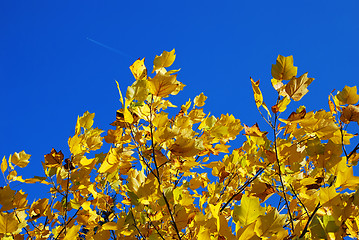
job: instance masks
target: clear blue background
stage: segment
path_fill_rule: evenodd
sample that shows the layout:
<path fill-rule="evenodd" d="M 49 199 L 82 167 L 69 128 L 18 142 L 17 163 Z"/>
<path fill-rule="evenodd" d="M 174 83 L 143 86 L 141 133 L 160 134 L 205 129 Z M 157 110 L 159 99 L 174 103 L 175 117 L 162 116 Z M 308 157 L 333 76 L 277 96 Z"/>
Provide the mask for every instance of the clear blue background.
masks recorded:
<path fill-rule="evenodd" d="M 247 125 L 258 122 L 262 129 L 268 129 L 256 109 L 249 77 L 261 81 L 261 88 L 268 106 L 272 106 L 277 96 L 271 85 L 271 65 L 275 63 L 278 54 L 294 56 L 294 61 L 300 75 L 306 72 L 316 80 L 309 87 L 310 92 L 298 103 L 291 103 L 292 110 L 303 104 L 310 110 L 328 109 L 327 96 L 334 89 L 340 90 L 346 85 L 358 85 L 359 47 L 359 1 L 348 1 L 224 1 L 45 1 L 0 1 L 0 77 L 1 81 L 0 108 L 0 157 L 24 150 L 32 155 L 28 169 L 17 171 L 26 178 L 42 174 L 41 162 L 52 147 L 69 156 L 67 141 L 73 134 L 77 116 L 87 111 L 96 113 L 94 126 L 107 130 L 120 106 L 115 80 L 119 82 L 123 91 L 134 81 L 133 77 L 128 67 L 138 58 L 146 57 L 146 65 L 152 72 L 152 59 L 164 50 L 170 51 L 175 47 L 177 56 L 173 69 L 181 68 L 178 79 L 188 86 L 178 95 L 169 99 L 179 106 L 202 92 L 208 96 L 205 111 L 216 115 L 230 113 Z M 358 132 L 358 126 L 354 123 L 353 131 Z M 1 177 L 0 186 L 5 183 Z M 290 110 L 284 116 L 290 115 Z"/>

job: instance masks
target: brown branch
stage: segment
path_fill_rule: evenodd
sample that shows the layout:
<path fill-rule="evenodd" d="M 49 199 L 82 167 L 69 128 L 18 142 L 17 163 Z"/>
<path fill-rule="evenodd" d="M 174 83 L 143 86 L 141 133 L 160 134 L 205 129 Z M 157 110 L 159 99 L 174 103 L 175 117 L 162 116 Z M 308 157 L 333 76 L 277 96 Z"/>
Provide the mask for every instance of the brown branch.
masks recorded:
<path fill-rule="evenodd" d="M 284 183 L 282 177 L 282 173 L 280 168 L 281 168 L 278 154 L 277 145 L 277 135 L 276 131 L 277 113 L 275 113 L 274 126 L 273 130 L 274 134 L 274 144 L 276 159 L 278 167 L 278 172 L 282 189 L 283 195 L 285 202 L 285 204 L 287 208 L 288 214 L 290 218 L 291 226 L 292 229 L 290 230 L 294 231 L 294 225 L 292 215 L 289 208 L 289 205 L 285 191 L 285 188 Z"/>
<path fill-rule="evenodd" d="M 312 214 L 309 218 L 304 228 L 302 233 L 301 234 L 299 238 L 303 238 L 308 231 L 308 228 L 317 211 L 318 211 L 321 206 L 320 207 L 320 203 L 318 203 L 315 209 Z"/>
<path fill-rule="evenodd" d="M 143 239 L 146 239 L 142 234 L 138 227 L 137 226 L 136 221 L 132 212 L 132 208 L 130 213 L 133 219 L 135 228 L 136 228 L 140 235 Z"/>
<path fill-rule="evenodd" d="M 83 207 L 79 207 L 79 208 L 74 214 L 67 222 L 65 225 L 54 240 L 57 240 L 62 233 L 65 229 L 68 224 L 73 220 L 81 209 Z"/>
<path fill-rule="evenodd" d="M 164 193 L 161 189 L 161 181 L 159 173 L 159 169 L 156 160 L 154 145 L 153 131 L 152 114 L 153 109 L 152 108 L 153 100 L 153 96 L 152 94 L 151 103 L 149 106 L 150 110 L 150 129 L 151 139 L 152 155 L 154 163 L 156 168 L 157 176 L 157 180 L 159 184 L 160 190 L 164 199 L 168 210 L 172 221 L 172 224 L 175 229 L 177 235 L 179 239 L 180 240 L 182 239 L 180 234 L 172 212 L 171 209 L 170 205 Z"/>

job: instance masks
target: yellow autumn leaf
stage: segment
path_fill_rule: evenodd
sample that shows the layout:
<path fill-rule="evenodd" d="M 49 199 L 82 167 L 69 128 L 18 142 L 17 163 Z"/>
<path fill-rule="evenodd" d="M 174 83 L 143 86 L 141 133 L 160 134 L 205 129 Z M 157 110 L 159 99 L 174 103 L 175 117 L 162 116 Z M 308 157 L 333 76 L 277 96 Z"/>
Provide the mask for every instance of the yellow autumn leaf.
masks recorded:
<path fill-rule="evenodd" d="M 118 226 L 116 222 L 108 222 L 104 224 L 103 223 L 102 228 L 104 230 L 118 230 Z"/>
<path fill-rule="evenodd" d="M 320 203 L 323 207 L 330 206 L 334 206 L 340 203 L 341 201 L 339 193 L 336 192 L 335 187 L 336 186 L 330 186 L 332 187 L 321 188 L 319 192 L 319 197 Z"/>
<path fill-rule="evenodd" d="M 152 73 L 161 69 L 161 68 L 168 67 L 172 65 L 176 57 L 175 53 L 175 49 L 174 48 L 171 52 L 163 51 L 163 53 L 159 56 L 156 55 L 155 60 L 154 58 L 153 64 L 154 64 Z"/>
<path fill-rule="evenodd" d="M 255 226 L 255 233 L 260 237 L 270 237 L 271 235 L 276 233 L 282 230 L 286 219 L 286 215 L 285 214 L 281 214 L 276 210 L 278 209 L 273 209 L 273 210 L 265 215 L 260 216 L 257 220 Z"/>
<path fill-rule="evenodd" d="M 205 101 L 207 98 L 202 92 L 201 94 L 195 97 L 194 101 L 194 105 L 200 107 L 204 106 L 205 105 Z"/>
<path fill-rule="evenodd" d="M 245 135 L 250 136 L 260 137 L 264 137 L 268 132 L 264 132 L 260 131 L 258 124 L 257 123 L 252 126 L 253 127 L 248 127 L 247 125 L 243 124 L 245 132 L 244 136 Z"/>
<path fill-rule="evenodd" d="M 14 212 L 8 213 L 4 212 L 0 212 L 0 233 L 5 234 L 10 234 L 16 231 L 18 228 L 19 223 L 18 220 L 17 220 Z"/>
<path fill-rule="evenodd" d="M 147 79 L 147 70 L 144 64 L 145 57 L 141 60 L 140 58 L 134 62 L 130 67 L 130 69 L 132 73 L 136 80 L 143 80 Z"/>
<path fill-rule="evenodd" d="M 119 93 L 120 97 L 120 101 L 122 105 L 123 108 L 124 106 L 124 102 L 122 94 L 120 88 L 119 83 L 115 80 Z"/>
<path fill-rule="evenodd" d="M 271 75 L 272 73 L 273 78 L 277 79 L 278 80 L 289 80 L 297 75 L 297 67 L 294 67 L 293 62 L 293 56 L 283 57 L 285 56 L 278 55 L 276 62 L 276 64 L 272 64 Z"/>
<path fill-rule="evenodd" d="M 72 228 L 67 229 L 65 237 L 64 236 L 63 240 L 71 240 L 78 239 L 80 228 L 81 230 L 81 225 L 75 225 L 71 227 Z"/>
<path fill-rule="evenodd" d="M 311 112 L 306 114 L 304 119 L 302 119 L 299 123 L 303 130 L 309 134 L 316 134 L 319 138 L 324 140 L 327 139 L 331 138 L 334 134 L 339 128 L 335 123 L 334 119 L 331 113 L 323 110 L 321 110 L 314 114 Z"/>
<path fill-rule="evenodd" d="M 134 119 L 131 112 L 129 111 L 128 106 L 130 105 L 131 101 L 131 100 L 126 99 L 125 102 L 124 113 L 123 111 L 124 117 L 124 121 L 131 124 L 133 123 Z"/>
<path fill-rule="evenodd" d="M 206 118 L 202 121 L 198 128 L 200 130 L 208 130 L 212 128 L 215 124 L 217 122 L 217 118 L 213 116 L 213 115 L 209 117 L 209 113 Z"/>
<path fill-rule="evenodd" d="M 148 85 L 151 93 L 156 96 L 161 97 L 167 97 L 167 96 L 175 91 L 179 85 L 179 83 L 176 79 L 177 74 L 171 75 L 164 74 L 160 73 L 157 73 L 155 77 L 148 80 Z"/>
<path fill-rule="evenodd" d="M 28 160 L 31 156 L 30 154 L 26 154 L 25 151 L 21 151 L 20 153 L 15 152 L 11 157 L 11 162 L 15 165 L 20 167 L 23 168 L 27 166 L 29 162 L 29 160 Z"/>
<path fill-rule="evenodd" d="M 343 104 L 355 104 L 357 103 L 359 99 L 359 95 L 357 93 L 357 87 L 355 86 L 351 87 L 347 86 L 345 86 L 342 91 L 339 92 L 336 96 L 337 99 Z"/>
<path fill-rule="evenodd" d="M 98 171 L 99 173 L 112 172 L 118 167 L 119 157 L 117 151 L 119 150 L 115 148 L 110 148 L 109 152 L 107 154 L 105 159 L 101 165 Z"/>
<path fill-rule="evenodd" d="M 145 101 L 149 93 L 147 83 L 149 82 L 146 80 L 136 80 L 132 85 L 127 88 L 126 97 L 127 99 L 132 100 L 134 99 L 140 102 L 141 102 Z"/>
<path fill-rule="evenodd" d="M 353 167 L 351 167 L 345 166 L 347 165 L 343 163 L 343 167 L 342 165 L 336 174 L 335 188 L 341 187 L 342 188 L 347 188 L 351 190 L 355 190 L 358 188 L 359 184 L 359 177 L 353 175 Z"/>
<path fill-rule="evenodd" d="M 258 109 L 259 109 L 260 106 L 263 106 L 267 112 L 270 117 L 270 113 L 266 105 L 263 101 L 263 96 L 259 87 L 260 80 L 259 82 L 259 79 L 256 83 L 252 78 L 250 78 L 252 86 L 252 87 L 254 94 L 255 102 Z"/>
<path fill-rule="evenodd" d="M 307 75 L 309 73 L 306 73 L 301 76 L 297 78 L 293 77 L 286 85 L 285 87 L 285 91 L 288 95 L 290 97 L 295 101 L 299 101 L 309 90 L 307 88 L 309 85 L 314 79 L 315 78 L 308 78 Z"/>
<path fill-rule="evenodd" d="M 83 116 L 79 118 L 79 122 L 80 126 L 84 128 L 85 129 L 90 129 L 92 126 L 94 122 L 93 120 L 95 115 L 95 113 L 89 113 L 87 110 L 83 115 Z"/>
<path fill-rule="evenodd" d="M 259 240 L 261 239 L 257 236 L 256 235 L 254 231 L 255 226 L 255 222 L 243 228 L 241 228 L 241 225 L 238 221 L 236 228 L 237 236 L 239 236 L 239 239 L 237 240 Z"/>
<path fill-rule="evenodd" d="M 179 156 L 186 157 L 190 157 L 196 155 L 203 150 L 204 150 L 203 143 L 200 139 L 193 139 L 181 137 L 178 137 L 176 141 L 169 148 L 174 155 Z"/>
<path fill-rule="evenodd" d="M 7 169 L 8 165 L 7 162 L 7 158 L 6 160 L 5 155 L 2 160 L 1 166 L 1 170 L 3 174 Z"/>
<path fill-rule="evenodd" d="M 210 233 L 209 229 L 203 226 L 200 226 L 200 229 L 198 234 L 197 237 L 198 240 L 209 240 L 211 239 L 210 234 Z"/>
<path fill-rule="evenodd" d="M 286 109 L 288 105 L 291 101 L 289 97 L 285 97 L 279 101 L 277 105 L 279 113 L 280 112 L 284 112 Z"/>
<path fill-rule="evenodd" d="M 259 202 L 259 198 L 254 197 L 250 197 L 246 195 L 243 195 L 241 199 L 241 203 L 239 206 L 235 205 L 234 209 L 232 214 L 234 221 L 239 221 L 240 223 L 243 227 L 248 225 L 255 221 L 257 218 L 265 213 L 265 208 L 261 207 Z"/>

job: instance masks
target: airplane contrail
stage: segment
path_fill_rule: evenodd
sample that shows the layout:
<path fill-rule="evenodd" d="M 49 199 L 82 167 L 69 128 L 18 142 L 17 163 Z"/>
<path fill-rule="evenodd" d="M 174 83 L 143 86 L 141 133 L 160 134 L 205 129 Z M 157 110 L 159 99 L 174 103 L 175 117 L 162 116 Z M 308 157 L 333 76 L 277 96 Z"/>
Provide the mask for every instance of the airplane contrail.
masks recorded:
<path fill-rule="evenodd" d="M 108 46 L 104 44 L 92 39 L 88 37 L 86 39 L 96 44 L 109 50 L 117 53 L 121 55 L 127 57 L 131 57 L 128 54 L 124 53 L 121 51 L 114 48 Z"/>

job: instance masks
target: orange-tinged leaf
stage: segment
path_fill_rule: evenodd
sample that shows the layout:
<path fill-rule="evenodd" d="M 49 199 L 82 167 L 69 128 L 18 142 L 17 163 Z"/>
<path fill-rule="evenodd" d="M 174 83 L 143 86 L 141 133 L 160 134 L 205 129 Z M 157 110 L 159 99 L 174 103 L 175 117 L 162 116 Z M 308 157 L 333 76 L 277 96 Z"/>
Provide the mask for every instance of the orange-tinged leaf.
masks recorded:
<path fill-rule="evenodd" d="M 0 187 L 0 203 L 2 206 L 0 210 L 4 212 L 5 211 L 7 211 L 15 207 L 13 205 L 13 200 L 15 195 L 15 191 L 11 189 L 9 185 L 8 185 L 4 187 Z"/>
<path fill-rule="evenodd" d="M 359 106 L 352 105 L 348 105 L 350 106 L 344 107 L 342 109 L 342 113 L 340 117 L 340 120 L 346 124 L 349 124 L 349 122 L 353 121 L 358 123 L 359 125 Z"/>
<path fill-rule="evenodd" d="M 195 97 L 194 101 L 194 105 L 200 107 L 204 106 L 205 105 L 205 101 L 207 98 L 202 92 L 201 94 Z"/>
<path fill-rule="evenodd" d="M 297 78 L 293 77 L 286 85 L 285 90 L 288 95 L 295 101 L 299 101 L 309 90 L 307 88 L 309 85 L 314 79 L 315 78 L 308 78 L 307 75 L 309 73 L 306 73 L 301 76 Z"/>
<path fill-rule="evenodd" d="M 46 167 L 57 167 L 62 165 L 62 160 L 63 162 L 64 157 L 63 153 L 61 151 L 57 152 L 53 147 L 50 153 L 45 155 L 45 163 Z"/>
<path fill-rule="evenodd" d="M 3 212 L 1 212 L 0 215 L 0 233 L 5 234 L 7 234 L 15 232 L 18 228 L 19 223 L 18 220 L 17 220 L 14 212 L 9 213 Z"/>
<path fill-rule="evenodd" d="M 148 85 L 151 93 L 156 96 L 161 97 L 167 97 L 167 96 L 175 91 L 179 85 L 179 83 L 176 79 L 177 74 L 173 75 L 170 75 L 159 73 L 153 78 L 149 78 Z"/>
<path fill-rule="evenodd" d="M 141 60 L 140 58 L 134 62 L 130 67 L 130 69 L 132 73 L 136 80 L 143 80 L 147 79 L 147 70 L 144 64 L 145 57 Z"/>
<path fill-rule="evenodd" d="M 152 73 L 156 71 L 162 69 L 160 68 L 168 67 L 172 65 L 176 57 L 175 53 L 175 49 L 174 48 L 171 52 L 163 51 L 163 53 L 159 56 L 156 55 L 155 60 L 154 58 L 153 64 L 154 64 Z"/>
<path fill-rule="evenodd" d="M 283 57 L 285 56 L 278 55 L 276 62 L 276 64 L 272 64 L 271 75 L 272 73 L 273 78 L 277 79 L 278 80 L 289 80 L 297 75 L 297 67 L 294 67 L 293 62 L 293 56 Z"/>
<path fill-rule="evenodd" d="M 244 136 L 245 135 L 250 136 L 261 137 L 265 136 L 268 132 L 261 132 L 257 123 L 252 126 L 253 127 L 248 127 L 247 125 L 243 124 L 245 132 Z"/>
<path fill-rule="evenodd" d="M 32 156 L 29 154 L 27 154 L 23 151 L 22 151 L 19 153 L 15 152 L 11 157 L 11 162 L 15 165 L 20 167 L 23 168 L 27 166 L 29 162 L 28 159 Z"/>
<path fill-rule="evenodd" d="M 337 94 L 336 97 L 342 104 L 355 104 L 357 103 L 359 99 L 359 95 L 357 93 L 357 87 L 355 86 L 352 87 L 346 86 L 345 85 L 344 89 Z"/>

